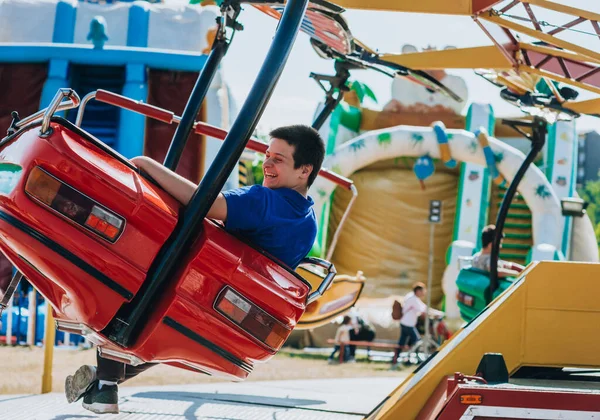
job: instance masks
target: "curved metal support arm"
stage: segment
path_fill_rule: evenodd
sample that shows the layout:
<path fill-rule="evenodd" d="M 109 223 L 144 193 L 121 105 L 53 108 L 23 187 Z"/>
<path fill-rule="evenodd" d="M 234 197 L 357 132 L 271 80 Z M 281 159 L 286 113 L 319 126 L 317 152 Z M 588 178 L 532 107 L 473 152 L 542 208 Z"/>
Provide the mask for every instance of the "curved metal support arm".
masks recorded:
<path fill-rule="evenodd" d="M 324 279 L 316 290 L 310 293 L 307 298 L 307 305 L 313 302 L 321 297 L 329 287 L 333 281 L 334 278 L 337 273 L 335 267 L 332 263 L 322 259 L 314 257 L 307 257 L 301 261 L 300 265 L 305 264 L 310 264 L 321 267 L 327 271 L 327 273 Z"/>
<path fill-rule="evenodd" d="M 58 102 L 55 109 L 48 114 L 47 125 L 49 125 L 50 119 L 54 113 L 78 107 L 80 102 L 79 96 L 71 89 L 65 89 L 63 88 L 58 91 L 49 107 L 43 109 L 35 113 L 16 122 L 15 127 L 17 130 L 41 118 L 45 117 L 50 110 L 55 101 L 59 98 Z M 62 101 L 65 97 L 69 97 L 71 99 L 64 102 Z M 69 95 L 64 95 L 63 91 L 70 91 Z"/>
<path fill-rule="evenodd" d="M 44 110 L 43 115 L 41 128 L 40 132 L 42 135 L 47 133 L 49 128 L 51 117 L 57 112 L 61 110 L 70 109 L 78 107 L 80 103 L 80 98 L 74 90 L 69 88 L 60 88 L 56 94 L 48 107 Z M 63 103 L 63 99 L 69 99 L 69 101 Z"/>
<path fill-rule="evenodd" d="M 545 120 L 539 117 L 535 117 L 533 122 L 519 125 L 530 125 L 532 129 L 532 136 L 528 137 L 532 142 L 532 148 L 519 168 L 504 196 L 497 218 L 496 223 L 495 236 L 493 241 L 490 259 L 490 292 L 489 301 L 493 297 L 493 293 L 498 287 L 498 260 L 504 225 L 512 201 L 517 191 L 518 185 L 536 156 L 542 149 L 544 145 L 547 131 L 547 124 Z"/>
<path fill-rule="evenodd" d="M 79 127 L 81 127 L 82 122 L 86 106 L 87 106 L 88 102 L 96 97 L 96 91 L 89 93 L 83 97 L 80 107 L 77 114 L 76 119 L 75 125 Z"/>
<path fill-rule="evenodd" d="M 323 124 L 343 99 L 345 91 L 350 91 L 346 84 L 350 76 L 349 70 L 352 66 L 348 63 L 340 61 L 335 62 L 336 76 L 327 76 L 311 73 L 310 77 L 313 78 L 326 93 L 326 100 L 323 108 L 312 124 L 312 127 L 319 131 Z M 324 88 L 323 82 L 327 82 L 330 84 L 329 89 Z M 337 97 L 333 94 L 337 92 Z"/>
<path fill-rule="evenodd" d="M 358 195 L 357 189 L 353 183 L 350 188 L 352 193 L 352 197 L 342 216 L 334 234 L 330 245 L 326 255 L 326 260 L 331 260 L 334 251 L 338 241 L 342 228 L 347 220 L 350 211 Z"/>

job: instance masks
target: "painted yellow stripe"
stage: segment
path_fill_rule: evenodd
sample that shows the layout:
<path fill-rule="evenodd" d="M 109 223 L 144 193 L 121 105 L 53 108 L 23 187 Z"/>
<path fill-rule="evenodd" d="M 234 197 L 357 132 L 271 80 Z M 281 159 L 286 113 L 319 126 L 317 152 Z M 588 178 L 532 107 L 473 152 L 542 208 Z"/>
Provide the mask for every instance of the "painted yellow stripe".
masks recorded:
<path fill-rule="evenodd" d="M 481 68 L 504 69 L 508 70 L 512 68 L 511 62 L 494 46 L 485 46 L 483 47 L 478 47 L 433 51 L 427 51 L 414 53 L 398 54 L 382 54 L 381 59 L 388 61 L 416 70 L 471 69 Z"/>

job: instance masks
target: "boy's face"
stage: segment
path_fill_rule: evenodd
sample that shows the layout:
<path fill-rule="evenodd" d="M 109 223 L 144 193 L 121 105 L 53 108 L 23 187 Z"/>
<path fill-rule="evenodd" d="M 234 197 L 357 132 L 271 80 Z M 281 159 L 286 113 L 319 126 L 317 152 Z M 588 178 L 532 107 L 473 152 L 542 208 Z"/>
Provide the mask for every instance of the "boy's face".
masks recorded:
<path fill-rule="evenodd" d="M 298 168 L 294 168 L 295 163 L 293 156 L 296 147 L 289 144 L 284 140 L 273 137 L 266 152 L 264 164 L 263 165 L 263 176 L 264 174 L 263 186 L 272 189 L 282 188 L 301 189 L 306 189 L 308 176 L 310 175 L 312 169 L 312 165 L 303 165 Z"/>

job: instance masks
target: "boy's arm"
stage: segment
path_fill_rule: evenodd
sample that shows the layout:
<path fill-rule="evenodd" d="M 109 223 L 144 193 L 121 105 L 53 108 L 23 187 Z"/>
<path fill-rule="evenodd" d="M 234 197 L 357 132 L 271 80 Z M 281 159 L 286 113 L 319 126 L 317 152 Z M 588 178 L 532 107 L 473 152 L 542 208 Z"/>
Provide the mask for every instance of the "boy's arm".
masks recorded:
<path fill-rule="evenodd" d="M 504 268 L 498 268 L 498 277 L 501 278 L 511 277 L 515 277 L 519 275 L 519 271 L 506 269 Z"/>
<path fill-rule="evenodd" d="M 151 177 L 168 193 L 181 203 L 187 206 L 197 187 L 195 184 L 165 167 L 152 159 L 144 156 L 132 158 L 131 160 L 134 164 L 145 172 Z M 223 195 L 220 193 L 208 213 L 206 217 L 223 221 L 227 219 L 227 203 Z"/>

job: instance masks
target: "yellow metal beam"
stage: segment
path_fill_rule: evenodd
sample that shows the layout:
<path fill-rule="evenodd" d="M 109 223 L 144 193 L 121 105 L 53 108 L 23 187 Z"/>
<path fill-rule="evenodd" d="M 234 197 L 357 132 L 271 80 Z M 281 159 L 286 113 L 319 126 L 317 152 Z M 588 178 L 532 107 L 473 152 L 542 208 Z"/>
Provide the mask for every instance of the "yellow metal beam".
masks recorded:
<path fill-rule="evenodd" d="M 600 88 L 584 83 L 579 82 L 573 79 L 571 79 L 557 75 L 557 74 L 524 65 L 520 65 L 518 70 L 521 71 L 542 76 L 558 82 L 560 82 L 574 86 L 583 89 L 587 90 L 594 93 L 600 94 Z"/>
<path fill-rule="evenodd" d="M 376 54 L 376 51 L 372 49 L 362 42 L 356 38 L 354 38 L 354 43 L 370 54 Z"/>
<path fill-rule="evenodd" d="M 531 88 L 525 85 L 523 81 L 516 80 L 502 76 L 503 75 L 497 75 L 497 81 L 516 93 L 522 95 L 532 90 Z"/>
<path fill-rule="evenodd" d="M 575 102 L 567 102 L 562 105 L 566 108 L 581 114 L 596 114 L 600 115 L 600 98 L 597 98 L 588 100 Z"/>
<path fill-rule="evenodd" d="M 510 62 L 495 46 L 480 47 L 440 50 L 401 54 L 382 54 L 381 59 L 391 62 L 416 70 L 468 69 L 487 68 L 500 70 L 513 68 Z"/>
<path fill-rule="evenodd" d="M 594 13 L 589 11 L 568 6 L 552 2 L 545 0 L 520 0 L 522 3 L 526 3 L 544 8 L 550 10 L 571 15 L 573 16 L 580 17 L 590 20 L 596 21 L 600 21 L 600 14 Z"/>
<path fill-rule="evenodd" d="M 588 350 L 597 348 L 600 344 L 600 310 L 596 299 L 600 292 L 600 282 L 595 281 L 600 275 L 600 264 L 585 263 L 542 262 L 529 266 L 523 277 L 492 302 L 489 307 L 463 329 L 459 331 L 439 349 L 438 353 L 415 373 L 410 376 L 370 415 L 369 419 L 415 419 L 442 379 L 458 372 L 473 376 L 484 353 L 502 353 L 509 372 L 513 373 L 521 366 L 573 367 L 600 368 L 600 353 Z M 557 340 L 556 331 L 560 331 L 561 337 Z"/>
<path fill-rule="evenodd" d="M 55 337 L 55 327 L 53 315 L 53 310 L 49 303 L 47 303 L 45 332 L 44 343 L 44 359 L 42 379 L 42 385 L 41 392 L 42 394 L 52 392 L 52 378 L 53 356 Z"/>
<path fill-rule="evenodd" d="M 363 0 L 336 0 L 335 4 L 348 9 L 370 10 L 377 11 L 407 12 L 437 14 L 464 15 L 469 16 L 491 7 L 495 4 L 501 2 L 501 0 L 371 0 L 367 1 Z"/>
<path fill-rule="evenodd" d="M 565 41 L 554 36 L 550 35 L 544 33 L 496 16 L 488 15 L 482 16 L 481 14 L 480 19 L 487 21 L 508 29 L 525 34 L 561 48 L 567 49 L 583 56 L 591 58 L 595 60 L 600 60 L 600 53 L 584 48 L 572 43 Z"/>

